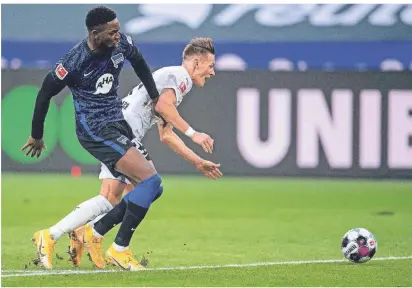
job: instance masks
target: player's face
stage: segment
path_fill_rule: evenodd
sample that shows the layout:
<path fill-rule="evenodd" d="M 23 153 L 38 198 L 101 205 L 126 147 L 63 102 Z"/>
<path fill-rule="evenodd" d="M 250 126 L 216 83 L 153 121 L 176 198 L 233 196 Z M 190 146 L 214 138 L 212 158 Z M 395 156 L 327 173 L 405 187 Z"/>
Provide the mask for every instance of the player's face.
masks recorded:
<path fill-rule="evenodd" d="M 198 87 L 203 87 L 207 79 L 214 75 L 215 75 L 214 67 L 215 65 L 215 57 L 213 54 L 209 53 L 207 55 L 203 55 L 196 59 L 195 59 L 194 63 L 195 67 L 194 72 L 192 78 L 193 83 Z"/>
<path fill-rule="evenodd" d="M 116 47 L 117 47 L 118 44 L 120 39 L 119 29 L 120 31 L 120 24 L 117 18 L 112 21 L 107 23 L 108 24 L 103 25 L 102 29 L 96 34 L 96 41 L 99 47 L 103 48 L 104 49 L 108 49 Z"/>

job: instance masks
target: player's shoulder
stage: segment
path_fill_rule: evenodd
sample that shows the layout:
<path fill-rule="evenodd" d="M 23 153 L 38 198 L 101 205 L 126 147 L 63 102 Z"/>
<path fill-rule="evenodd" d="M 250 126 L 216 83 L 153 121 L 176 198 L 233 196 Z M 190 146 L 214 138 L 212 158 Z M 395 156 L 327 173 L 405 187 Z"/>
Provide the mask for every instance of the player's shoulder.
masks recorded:
<path fill-rule="evenodd" d="M 155 70 L 155 74 L 163 75 L 165 77 L 174 77 L 180 80 L 181 80 L 184 78 L 190 78 L 190 77 L 186 69 L 182 66 L 165 66 L 167 67 L 163 67 L 156 71 Z"/>
<path fill-rule="evenodd" d="M 69 50 L 59 61 L 67 70 L 75 71 L 79 69 L 82 65 L 82 64 L 87 57 L 88 53 L 86 47 L 84 46 L 88 44 L 83 39 L 82 41 L 78 43 Z"/>
<path fill-rule="evenodd" d="M 134 43 L 132 37 L 128 35 L 122 33 L 118 33 L 120 34 L 119 46 L 124 49 L 130 49 L 131 46 L 134 46 Z"/>
<path fill-rule="evenodd" d="M 120 36 L 120 38 L 121 42 L 126 41 L 129 45 L 133 45 L 133 40 L 131 36 L 129 35 L 127 35 L 123 33 L 119 32 Z"/>
<path fill-rule="evenodd" d="M 190 76 L 187 70 L 182 66 L 167 66 L 167 67 L 160 68 L 158 73 L 161 73 L 161 77 L 166 80 L 163 82 L 167 83 L 173 86 L 170 88 L 174 88 L 176 92 L 177 88 L 182 96 L 186 94 L 191 90 L 192 86 L 192 81 Z M 179 104 L 181 102 L 181 98 L 180 100 L 178 99 Z"/>

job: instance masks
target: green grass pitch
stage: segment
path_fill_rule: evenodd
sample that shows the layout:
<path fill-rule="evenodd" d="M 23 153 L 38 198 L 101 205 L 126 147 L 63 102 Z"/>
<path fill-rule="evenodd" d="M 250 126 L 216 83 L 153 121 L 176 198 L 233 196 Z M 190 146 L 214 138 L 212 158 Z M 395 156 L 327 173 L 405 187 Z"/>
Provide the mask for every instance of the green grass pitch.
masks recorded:
<path fill-rule="evenodd" d="M 95 176 L 83 176 L 79 178 L 55 174 L 2 174 L 2 250 L 2 286 L 412 286 L 412 258 L 375 260 L 356 265 L 342 260 L 340 245 L 341 238 L 348 229 L 362 226 L 374 233 L 378 241 L 377 258 L 412 256 L 412 182 L 328 180 L 303 180 L 256 178 L 226 178 L 216 181 L 195 177 L 163 176 L 164 194 L 152 207 L 146 218 L 136 232 L 130 245 L 137 256 L 146 255 L 151 271 L 123 272 L 111 267 L 97 273 L 85 255 L 80 270 L 76 272 L 67 261 L 68 238 L 64 236 L 58 241 L 55 252 L 59 257 L 54 258 L 54 270 L 47 274 L 30 262 L 37 255 L 30 239 L 35 231 L 51 226 L 81 202 L 97 194 L 101 185 Z M 104 239 L 104 249 L 111 244 L 117 231 L 117 226 Z M 155 268 L 171 268 L 186 267 L 181 269 L 160 270 Z M 237 264 L 239 267 L 227 267 L 226 264 Z M 337 260 L 322 263 L 318 260 Z M 203 266 L 196 269 L 192 266 Z"/>

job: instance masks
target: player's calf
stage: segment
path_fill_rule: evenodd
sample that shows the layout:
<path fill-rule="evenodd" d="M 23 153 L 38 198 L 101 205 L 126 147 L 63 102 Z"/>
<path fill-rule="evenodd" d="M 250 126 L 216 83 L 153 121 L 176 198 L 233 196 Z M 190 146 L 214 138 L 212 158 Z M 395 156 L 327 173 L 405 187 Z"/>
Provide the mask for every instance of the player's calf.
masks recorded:
<path fill-rule="evenodd" d="M 96 234 L 103 236 L 114 227 L 120 223 L 121 223 L 125 215 L 127 207 L 131 193 L 127 193 L 124 197 L 119 204 L 114 207 L 111 211 L 97 221 L 94 222 L 93 228 Z M 160 186 L 153 201 L 157 200 L 163 193 L 163 186 Z"/>
<path fill-rule="evenodd" d="M 113 206 L 114 207 L 115 206 L 121 201 L 123 192 L 126 186 L 126 183 L 124 183 L 116 179 L 103 179 L 100 191 L 100 195 L 101 195 L 107 199 Z"/>

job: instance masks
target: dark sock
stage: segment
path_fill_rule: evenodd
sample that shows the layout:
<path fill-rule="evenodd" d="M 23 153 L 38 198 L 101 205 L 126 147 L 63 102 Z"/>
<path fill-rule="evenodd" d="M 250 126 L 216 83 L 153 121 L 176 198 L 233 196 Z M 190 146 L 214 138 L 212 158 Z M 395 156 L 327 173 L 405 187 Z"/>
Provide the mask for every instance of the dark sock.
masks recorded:
<path fill-rule="evenodd" d="M 128 201 L 126 202 L 131 202 L 136 204 L 141 207 L 149 209 L 150 206 L 157 194 L 158 190 L 161 185 L 161 177 L 157 174 L 155 174 L 136 184 L 134 189 L 128 193 Z"/>
<path fill-rule="evenodd" d="M 103 217 L 98 221 L 94 224 L 94 228 L 99 234 L 103 236 L 104 235 L 123 220 L 127 208 L 127 204 L 125 199 L 122 199 L 120 203 L 117 205 Z"/>
<path fill-rule="evenodd" d="M 161 185 L 161 178 L 157 173 L 142 181 L 137 184 L 136 185 L 135 189 L 129 192 L 127 199 L 127 208 L 119 230 L 117 235 L 115 239 L 115 244 L 125 247 L 130 245 L 129 244 L 132 236 L 135 230 L 140 223 L 144 218 L 146 214 L 149 209 L 151 204 L 158 193 L 159 188 Z"/>
<path fill-rule="evenodd" d="M 137 227 L 144 218 L 149 208 L 144 208 L 136 204 L 129 201 L 127 205 L 126 213 L 125 214 L 121 225 L 114 242 L 118 245 L 125 247 L 129 246 L 130 242 L 134 232 Z"/>
<path fill-rule="evenodd" d="M 103 217 L 98 221 L 94 224 L 94 228 L 99 234 L 103 236 L 114 227 L 118 224 L 121 223 L 125 215 L 127 206 L 128 198 L 128 193 L 121 201 L 118 205 L 117 205 Z M 159 198 L 162 195 L 163 191 L 163 186 L 160 186 L 154 199 L 153 202 Z"/>

